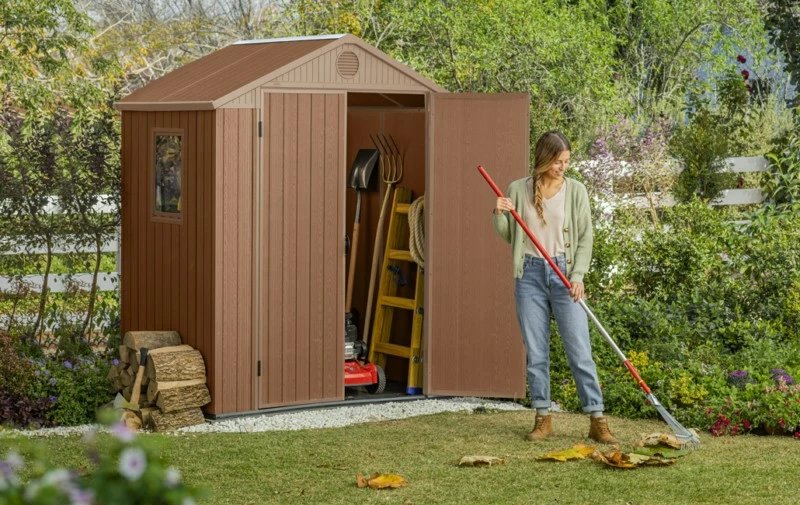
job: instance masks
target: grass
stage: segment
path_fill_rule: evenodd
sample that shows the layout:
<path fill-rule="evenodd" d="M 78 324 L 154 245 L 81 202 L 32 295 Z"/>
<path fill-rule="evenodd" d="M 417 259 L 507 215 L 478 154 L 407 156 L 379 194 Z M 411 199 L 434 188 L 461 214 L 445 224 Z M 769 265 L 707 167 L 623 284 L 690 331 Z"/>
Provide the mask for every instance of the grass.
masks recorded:
<path fill-rule="evenodd" d="M 188 482 L 205 486 L 211 493 L 206 503 L 221 504 L 463 504 L 604 504 L 641 505 L 798 503 L 795 480 L 800 461 L 800 442 L 788 437 L 747 436 L 715 438 L 703 434 L 701 448 L 682 458 L 674 466 L 622 470 L 607 468 L 590 460 L 564 463 L 535 461 L 537 455 L 568 448 L 578 442 L 587 442 L 588 418 L 578 414 L 554 414 L 555 437 L 536 445 L 522 440 L 532 421 L 531 411 L 476 414 L 468 413 L 447 413 L 333 429 L 247 434 L 186 434 L 178 436 L 148 435 L 164 441 L 164 456 L 179 468 Z M 88 465 L 79 437 L 40 440 L 53 463 L 68 466 Z M 643 434 L 667 429 L 658 421 L 637 421 L 612 418 L 610 423 L 615 436 L 630 444 Z M 370 474 L 376 471 L 401 474 L 410 486 L 394 490 L 358 489 L 355 484 L 357 473 Z M 505 458 L 506 465 L 485 468 L 460 468 L 456 463 L 464 455 L 490 455 Z M 0 455 L 16 440 L 0 437 Z"/>

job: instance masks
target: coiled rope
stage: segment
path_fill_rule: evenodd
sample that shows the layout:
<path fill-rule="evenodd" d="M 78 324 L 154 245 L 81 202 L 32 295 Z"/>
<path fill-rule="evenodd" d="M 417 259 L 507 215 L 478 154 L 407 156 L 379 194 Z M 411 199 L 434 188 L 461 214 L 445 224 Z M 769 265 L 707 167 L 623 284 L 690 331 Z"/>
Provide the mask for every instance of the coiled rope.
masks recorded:
<path fill-rule="evenodd" d="M 410 236 L 409 239 L 409 247 L 410 253 L 415 262 L 422 268 L 424 268 L 424 195 L 416 199 L 410 206 L 408 216 Z"/>

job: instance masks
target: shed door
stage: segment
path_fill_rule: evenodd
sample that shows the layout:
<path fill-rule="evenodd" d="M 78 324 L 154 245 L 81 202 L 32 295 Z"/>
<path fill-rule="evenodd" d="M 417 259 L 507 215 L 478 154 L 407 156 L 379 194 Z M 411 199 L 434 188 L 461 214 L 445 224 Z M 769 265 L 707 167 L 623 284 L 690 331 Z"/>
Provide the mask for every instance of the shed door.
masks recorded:
<path fill-rule="evenodd" d="M 529 94 L 436 94 L 432 96 L 430 125 L 431 143 L 426 202 L 426 281 L 425 382 L 427 395 L 468 395 L 517 398 L 525 396 L 525 355 L 515 312 L 513 270 L 509 246 L 496 233 L 492 225 L 492 211 L 497 197 L 476 169 L 479 164 L 484 166 L 498 185 L 505 191 L 511 181 L 526 176 L 529 164 Z"/>
<path fill-rule="evenodd" d="M 259 408 L 343 399 L 344 289 L 345 121 L 345 95 L 341 93 L 298 93 L 264 92 L 262 103 L 263 126 L 258 235 L 258 313 L 257 318 L 261 374 L 259 378 Z"/>

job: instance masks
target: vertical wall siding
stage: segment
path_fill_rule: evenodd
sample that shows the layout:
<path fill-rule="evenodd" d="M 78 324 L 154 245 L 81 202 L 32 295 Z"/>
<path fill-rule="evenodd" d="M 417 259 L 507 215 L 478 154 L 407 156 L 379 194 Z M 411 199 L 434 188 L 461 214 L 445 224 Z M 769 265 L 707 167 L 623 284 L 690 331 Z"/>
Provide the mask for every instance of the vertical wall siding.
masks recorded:
<path fill-rule="evenodd" d="M 213 267 L 214 275 L 214 367 L 215 413 L 221 413 L 254 410 L 251 396 L 253 378 L 252 355 L 252 322 L 253 228 L 252 209 L 253 198 L 255 111 L 251 109 L 226 109 L 216 111 L 215 130 L 215 155 L 216 163 L 214 193 L 214 240 L 215 254 Z"/>
<path fill-rule="evenodd" d="M 260 232 L 259 312 L 260 316 L 259 350 L 262 362 L 259 407 L 306 403 L 343 398 L 344 259 L 343 243 L 344 229 L 344 94 L 266 93 L 262 102 L 264 126 L 261 187 Z"/>
<path fill-rule="evenodd" d="M 122 210 L 122 331 L 137 330 L 177 330 L 181 335 L 183 342 L 199 349 L 205 359 L 210 385 L 214 382 L 213 314 L 213 285 L 209 279 L 213 266 L 213 231 L 211 218 L 213 177 L 213 112 L 127 112 L 122 113 L 123 135 L 122 162 L 123 201 Z M 155 127 L 182 128 L 184 132 L 183 224 L 167 224 L 150 221 L 149 196 L 150 185 L 154 183 L 152 139 L 151 129 Z M 209 412 L 217 412 L 215 404 L 205 408 Z M 216 399 L 216 391 L 212 388 L 212 398 Z"/>

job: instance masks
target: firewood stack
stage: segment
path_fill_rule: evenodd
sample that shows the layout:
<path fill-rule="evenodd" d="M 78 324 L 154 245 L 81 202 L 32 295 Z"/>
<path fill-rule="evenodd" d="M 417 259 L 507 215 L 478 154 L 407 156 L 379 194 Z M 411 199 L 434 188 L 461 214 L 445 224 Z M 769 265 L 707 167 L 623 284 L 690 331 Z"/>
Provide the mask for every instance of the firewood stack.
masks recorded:
<path fill-rule="evenodd" d="M 200 407 L 210 402 L 210 394 L 206 384 L 206 374 L 204 361 L 200 352 L 189 345 L 182 345 L 178 332 L 166 331 L 132 331 L 125 334 L 123 344 L 119 347 L 120 357 L 119 364 L 112 367 L 108 375 L 113 393 L 120 392 L 129 402 L 139 365 L 140 357 L 139 349 L 143 347 L 148 349 L 146 365 L 142 379 L 141 393 L 139 403 L 143 426 L 158 432 L 204 423 L 204 417 Z"/>

